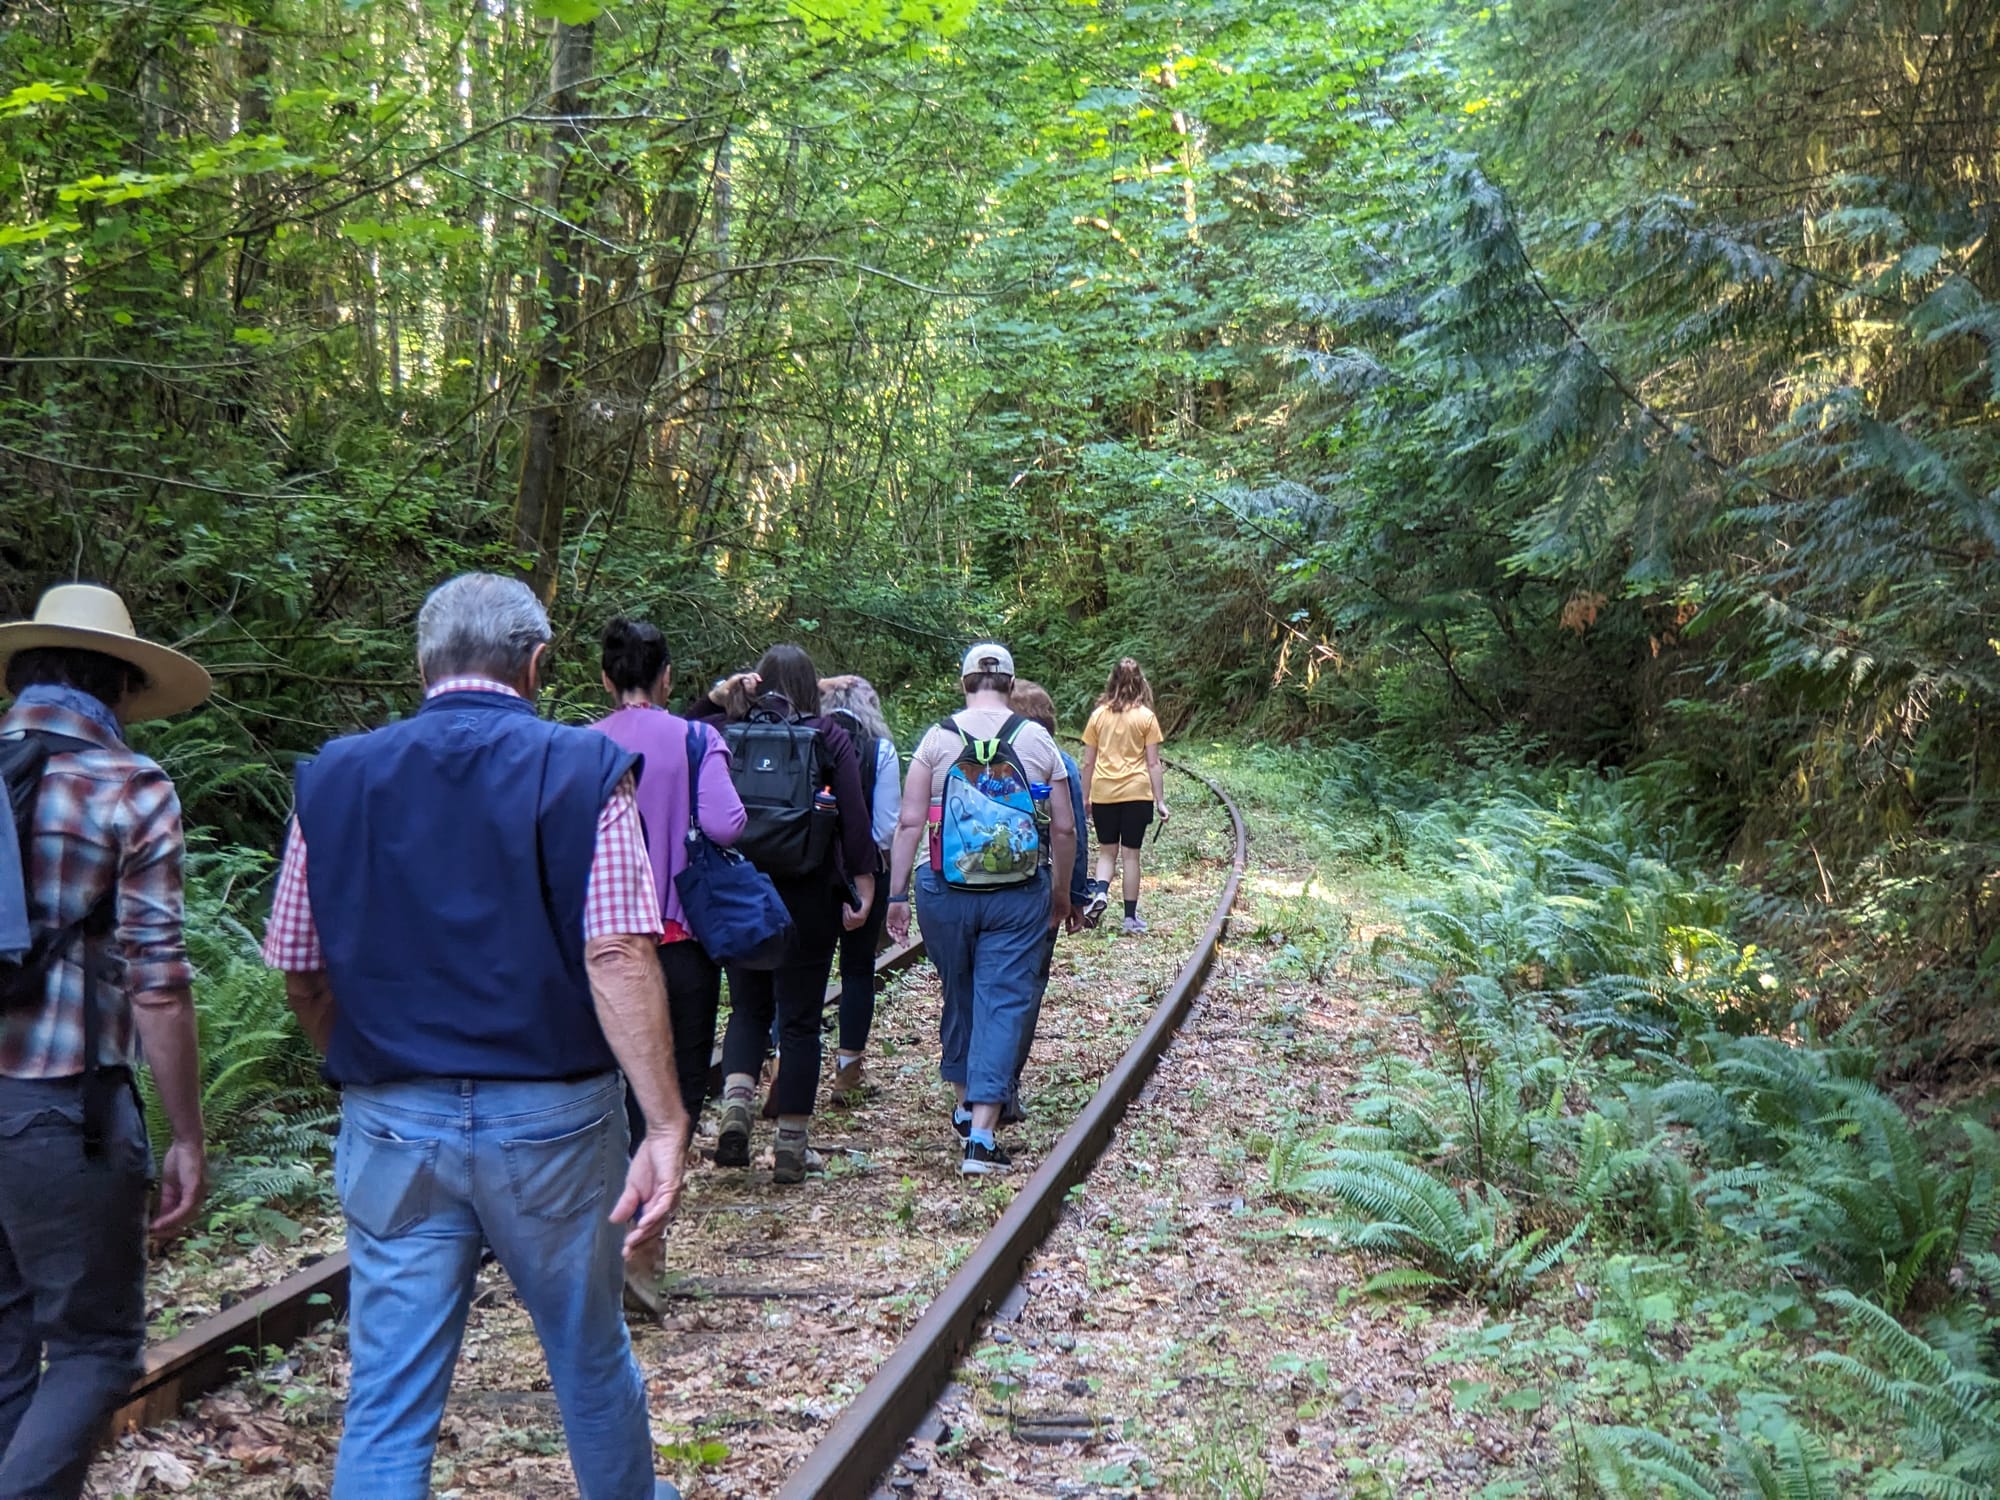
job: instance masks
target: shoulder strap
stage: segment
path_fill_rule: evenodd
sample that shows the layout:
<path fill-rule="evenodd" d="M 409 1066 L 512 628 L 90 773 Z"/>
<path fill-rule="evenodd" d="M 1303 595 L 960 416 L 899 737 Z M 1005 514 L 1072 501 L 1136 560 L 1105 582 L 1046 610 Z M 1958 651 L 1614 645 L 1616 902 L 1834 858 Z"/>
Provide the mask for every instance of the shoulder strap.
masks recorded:
<path fill-rule="evenodd" d="M 1011 747 L 1016 734 L 1027 722 L 1021 715 L 1011 713 L 1001 727 L 996 737 L 1001 742 Z"/>
<path fill-rule="evenodd" d="M 688 822 L 690 835 L 698 829 L 699 795 L 699 783 L 702 760 L 706 750 L 706 740 L 698 721 L 689 720 L 687 724 L 686 745 L 688 764 L 689 816 Z"/>

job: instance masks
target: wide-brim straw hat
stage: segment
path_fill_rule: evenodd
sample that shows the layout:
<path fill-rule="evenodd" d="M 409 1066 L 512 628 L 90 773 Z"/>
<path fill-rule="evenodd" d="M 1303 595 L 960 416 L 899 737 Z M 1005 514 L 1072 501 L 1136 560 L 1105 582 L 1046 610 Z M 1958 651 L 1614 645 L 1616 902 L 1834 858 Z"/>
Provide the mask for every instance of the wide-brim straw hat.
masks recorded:
<path fill-rule="evenodd" d="M 146 685 L 129 693 L 118 711 L 125 722 L 162 718 L 193 708 L 208 697 L 213 681 L 205 668 L 184 654 L 137 636 L 126 605 L 116 592 L 96 585 L 70 584 L 50 588 L 39 600 L 33 620 L 0 624 L 0 677 L 16 652 L 38 648 L 79 648 L 99 652 L 131 664 L 145 675 Z"/>

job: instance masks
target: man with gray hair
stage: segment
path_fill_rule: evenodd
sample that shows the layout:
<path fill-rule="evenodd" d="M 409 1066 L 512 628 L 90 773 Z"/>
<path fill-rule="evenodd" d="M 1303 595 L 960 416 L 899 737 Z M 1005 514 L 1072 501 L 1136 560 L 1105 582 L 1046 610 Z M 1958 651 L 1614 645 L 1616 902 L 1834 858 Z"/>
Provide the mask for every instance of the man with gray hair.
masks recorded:
<path fill-rule="evenodd" d="M 644 1388 L 622 1316 L 622 1258 L 657 1238 L 681 1191 L 686 1127 L 655 947 L 663 925 L 633 790 L 639 759 L 603 735 L 544 722 L 531 707 L 551 629 L 541 603 L 516 579 L 471 573 L 439 586 L 421 609 L 416 638 L 426 697 L 417 715 L 369 733 L 336 740 L 303 769 L 264 951 L 343 1096 L 335 1175 L 349 1234 L 351 1386 L 333 1488 L 336 1500 L 422 1500 L 483 1246 L 495 1250 L 541 1336 L 582 1500 L 651 1500 L 676 1493 L 656 1478 Z M 629 1158 L 621 1069 L 641 1105 L 648 1133 Z"/>

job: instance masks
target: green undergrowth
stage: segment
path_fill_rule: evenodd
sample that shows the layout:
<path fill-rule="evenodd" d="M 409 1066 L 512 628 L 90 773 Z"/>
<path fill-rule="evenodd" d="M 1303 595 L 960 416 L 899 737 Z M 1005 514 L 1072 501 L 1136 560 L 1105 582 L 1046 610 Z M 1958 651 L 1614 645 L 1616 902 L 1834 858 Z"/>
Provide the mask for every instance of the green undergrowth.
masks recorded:
<path fill-rule="evenodd" d="M 295 1238 L 300 1215 L 331 1206 L 331 1141 L 337 1121 L 335 1096 L 320 1080 L 317 1055 L 291 1015 L 281 975 L 265 968 L 259 955 L 260 888 L 270 872 L 271 858 L 259 851 L 195 840 L 188 852 L 186 938 L 195 973 L 194 995 L 200 1039 L 202 1105 L 211 1162 L 211 1194 L 207 1214 L 186 1248 L 197 1255 L 221 1254 L 243 1244 Z M 156 1153 L 166 1148 L 169 1128 L 149 1073 L 141 1073 L 141 1090 Z"/>
<path fill-rule="evenodd" d="M 1413 1000 L 1427 1041 L 1421 1057 L 1378 1052 L 1339 1109 L 1296 1117 L 1270 1144 L 1266 1193 L 1298 1241 L 1356 1257 L 1371 1295 L 1410 1303 L 1469 1299 L 1487 1310 L 1482 1327 L 1449 1350 L 1459 1404 L 1547 1428 L 1537 1459 L 1489 1492 L 1629 1496 L 1986 1496 L 2000 1486 L 2000 1145 L 1979 1108 L 1916 1110 L 1878 1085 L 1882 1061 L 1867 1013 L 1826 1028 L 1810 975 L 1744 937 L 1749 896 L 1728 872 L 1704 867 L 1694 827 L 1643 779 L 1529 767 L 1503 753 L 1459 767 L 1389 766 L 1362 745 L 1326 748 L 1206 747 L 1194 756 L 1239 793 L 1260 835 L 1303 850 L 1322 878 L 1260 905 L 1259 933 L 1302 978 L 1320 979 L 1346 951 Z"/>

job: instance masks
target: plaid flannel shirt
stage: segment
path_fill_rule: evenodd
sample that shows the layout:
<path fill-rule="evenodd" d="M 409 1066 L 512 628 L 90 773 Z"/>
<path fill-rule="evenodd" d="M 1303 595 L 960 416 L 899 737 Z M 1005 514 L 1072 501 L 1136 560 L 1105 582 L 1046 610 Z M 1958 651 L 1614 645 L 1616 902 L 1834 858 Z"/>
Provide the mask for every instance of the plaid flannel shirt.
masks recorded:
<path fill-rule="evenodd" d="M 176 1004 L 193 981 L 183 936 L 183 834 L 180 805 L 171 781 L 161 767 L 82 715 L 53 705 L 17 705 L 0 719 L 0 737 L 33 728 L 89 742 L 95 749 L 51 754 L 39 793 L 26 873 L 37 921 L 63 925 L 79 920 L 108 892 L 115 892 L 116 923 L 112 935 L 91 945 L 122 961 L 122 977 L 100 976 L 101 1066 L 133 1066 L 137 1060 L 132 1006 L 163 996 Z M 18 1078 L 61 1078 L 83 1072 L 81 941 L 51 966 L 45 1002 L 40 1008 L 0 1013 L 0 1075 Z"/>
<path fill-rule="evenodd" d="M 660 937 L 664 927 L 634 790 L 634 779 L 629 775 L 622 780 L 599 814 L 592 865 L 587 878 L 584 937 L 636 934 Z M 263 958 L 268 967 L 289 972 L 315 972 L 326 966 L 311 906 L 307 848 L 295 818 L 288 833 L 263 947 Z M 480 678 L 448 678 L 430 686 L 426 699 L 448 692 L 489 691 L 519 697 L 510 687 Z"/>

